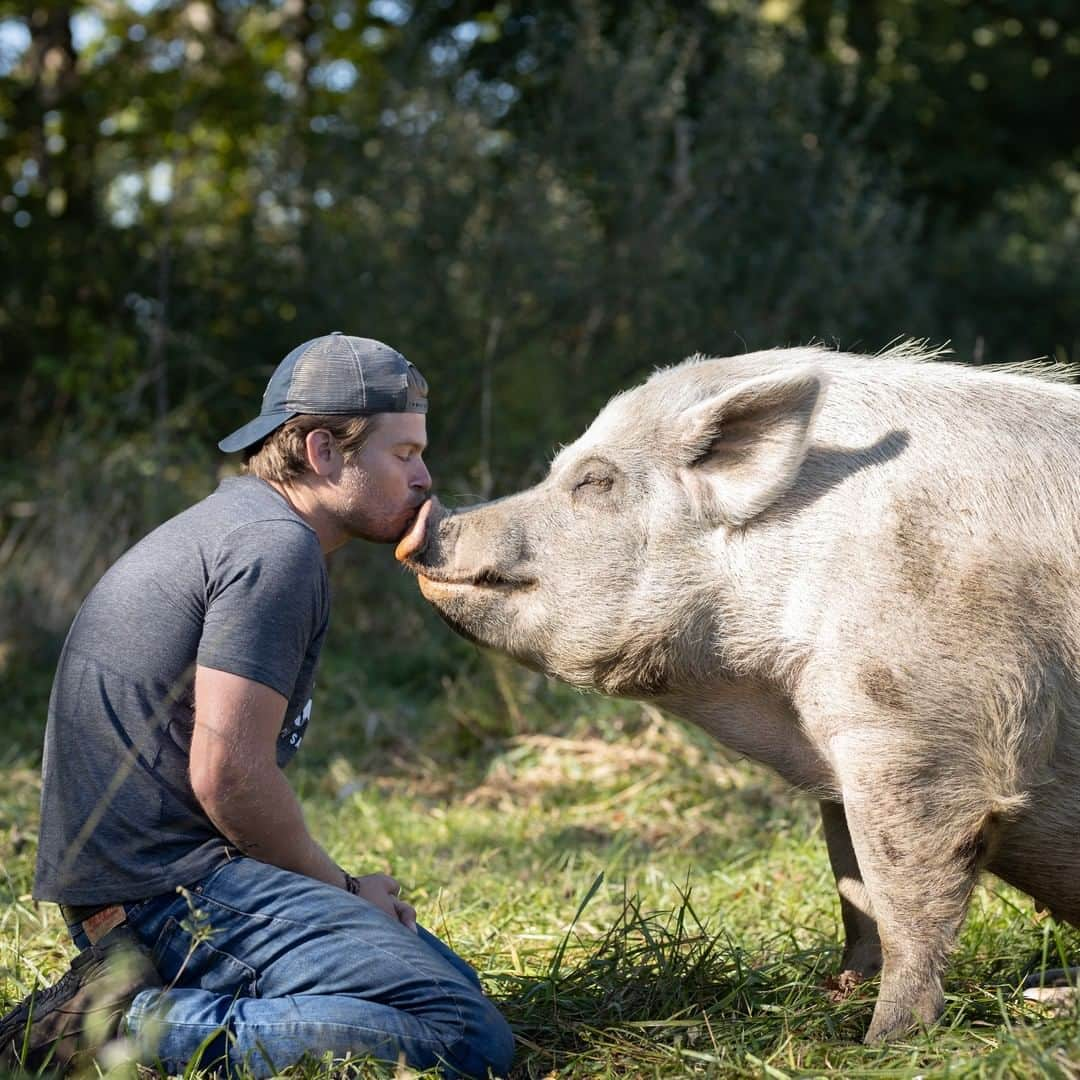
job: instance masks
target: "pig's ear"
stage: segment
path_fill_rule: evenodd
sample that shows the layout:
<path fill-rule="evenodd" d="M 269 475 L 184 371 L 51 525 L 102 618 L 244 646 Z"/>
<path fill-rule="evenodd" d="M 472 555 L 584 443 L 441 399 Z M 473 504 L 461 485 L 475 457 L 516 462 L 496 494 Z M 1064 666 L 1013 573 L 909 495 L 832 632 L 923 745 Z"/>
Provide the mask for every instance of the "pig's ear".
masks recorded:
<path fill-rule="evenodd" d="M 681 440 L 684 456 L 683 475 L 708 519 L 737 527 L 757 516 L 791 486 L 805 457 L 810 429 L 825 382 L 825 374 L 814 366 L 748 380 L 694 407 L 684 415 Z"/>

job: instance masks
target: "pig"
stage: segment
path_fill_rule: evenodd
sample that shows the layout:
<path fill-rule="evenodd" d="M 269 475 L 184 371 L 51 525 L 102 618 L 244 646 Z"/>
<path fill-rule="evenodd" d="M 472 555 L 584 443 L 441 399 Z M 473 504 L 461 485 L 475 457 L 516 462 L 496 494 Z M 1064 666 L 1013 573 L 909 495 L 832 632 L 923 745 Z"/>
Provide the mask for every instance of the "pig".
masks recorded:
<path fill-rule="evenodd" d="M 652 703 L 688 720 L 818 799 L 846 937 L 842 966 L 856 977 L 882 976 L 866 1042 L 885 1041 L 938 1018 L 943 1008 L 943 974 L 977 878 L 984 869 L 1024 891 L 1059 918 L 1080 925 L 1080 395 L 1061 371 L 964 367 L 917 343 L 905 343 L 873 357 L 813 347 L 770 350 L 727 358 L 693 357 L 612 398 L 581 437 L 556 455 L 544 480 L 529 490 L 454 513 L 427 502 L 396 551 L 427 599 L 457 633 L 575 686 Z"/>

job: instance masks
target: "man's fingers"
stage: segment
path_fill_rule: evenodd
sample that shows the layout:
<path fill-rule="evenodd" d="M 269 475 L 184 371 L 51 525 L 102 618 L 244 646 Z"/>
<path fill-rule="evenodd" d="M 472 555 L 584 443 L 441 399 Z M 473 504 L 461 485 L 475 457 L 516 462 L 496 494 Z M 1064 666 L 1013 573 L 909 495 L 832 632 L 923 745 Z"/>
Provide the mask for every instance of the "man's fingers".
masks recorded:
<path fill-rule="evenodd" d="M 382 873 L 372 873 L 374 874 L 363 875 L 355 879 L 362 884 L 365 891 L 369 888 L 380 889 L 393 896 L 397 896 L 401 889 L 400 883 L 390 875 Z"/>
<path fill-rule="evenodd" d="M 399 882 L 390 875 L 382 873 L 376 873 L 367 876 L 373 883 L 376 882 L 388 893 L 393 896 L 397 896 L 400 892 L 401 887 Z"/>
<path fill-rule="evenodd" d="M 409 929 L 416 931 L 416 912 L 412 906 L 398 898 L 401 886 L 397 880 L 385 874 L 373 874 L 350 879 L 353 883 L 349 891 L 375 905 L 385 912 L 389 917 L 394 918 Z"/>
<path fill-rule="evenodd" d="M 405 927 L 417 933 L 416 912 L 411 905 L 406 902 L 398 900 L 393 900 L 397 918 Z"/>

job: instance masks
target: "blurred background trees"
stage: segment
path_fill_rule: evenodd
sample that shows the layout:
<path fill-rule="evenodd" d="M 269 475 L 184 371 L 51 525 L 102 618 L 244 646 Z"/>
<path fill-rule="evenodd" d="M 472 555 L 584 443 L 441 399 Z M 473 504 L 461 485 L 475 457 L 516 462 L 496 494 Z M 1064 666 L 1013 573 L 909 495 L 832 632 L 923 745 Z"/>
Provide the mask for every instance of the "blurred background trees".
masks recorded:
<path fill-rule="evenodd" d="M 555 444 L 572 439 L 611 392 L 697 350 L 717 354 L 817 340 L 872 352 L 902 334 L 951 341 L 962 361 L 1076 359 L 1080 322 L 1080 32 L 1072 0 L 701 0 L 549 0 L 545 3 L 377 0 L 0 0 L 0 396 L 4 465 L 0 487 L 0 652 L 50 654 L 92 579 L 142 532 L 213 487 L 222 463 L 213 442 L 254 413 L 268 373 L 294 344 L 334 328 L 389 341 L 420 365 L 433 387 L 430 463 L 447 501 L 498 494 L 539 477 Z M 367 631 L 382 611 L 393 644 L 412 633 L 406 589 L 368 549 L 341 556 L 345 625 Z"/>

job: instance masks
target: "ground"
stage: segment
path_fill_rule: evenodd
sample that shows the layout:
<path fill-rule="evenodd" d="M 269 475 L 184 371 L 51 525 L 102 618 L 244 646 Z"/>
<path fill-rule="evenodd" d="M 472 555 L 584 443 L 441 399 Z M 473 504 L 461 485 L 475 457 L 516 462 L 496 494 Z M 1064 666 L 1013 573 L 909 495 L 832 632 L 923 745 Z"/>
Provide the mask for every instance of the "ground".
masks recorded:
<path fill-rule="evenodd" d="M 855 985 L 835 979 L 841 948 L 839 910 L 815 806 L 757 767 L 732 759 L 706 737 L 646 706 L 580 695 L 490 659 L 425 695 L 397 696 L 385 688 L 363 691 L 344 657 L 328 657 L 320 684 L 321 719 L 290 772 L 317 835 L 354 873 L 387 870 L 398 876 L 422 920 L 476 966 L 518 1033 L 515 1077 L 1080 1077 L 1080 1014 L 1041 1017 L 1017 991 L 1024 972 L 1077 957 L 1077 933 L 1038 913 L 1027 898 L 989 878 L 977 892 L 947 978 L 947 1011 L 940 1025 L 889 1047 L 864 1048 L 859 1041 L 869 1022 L 877 983 Z M 72 953 L 56 909 L 29 897 L 37 823 L 37 747 L 47 676 L 24 682 L 0 770 L 0 1008 L 61 973 Z M 393 1074 L 383 1066 L 311 1062 L 291 1070 L 298 1077 Z"/>

